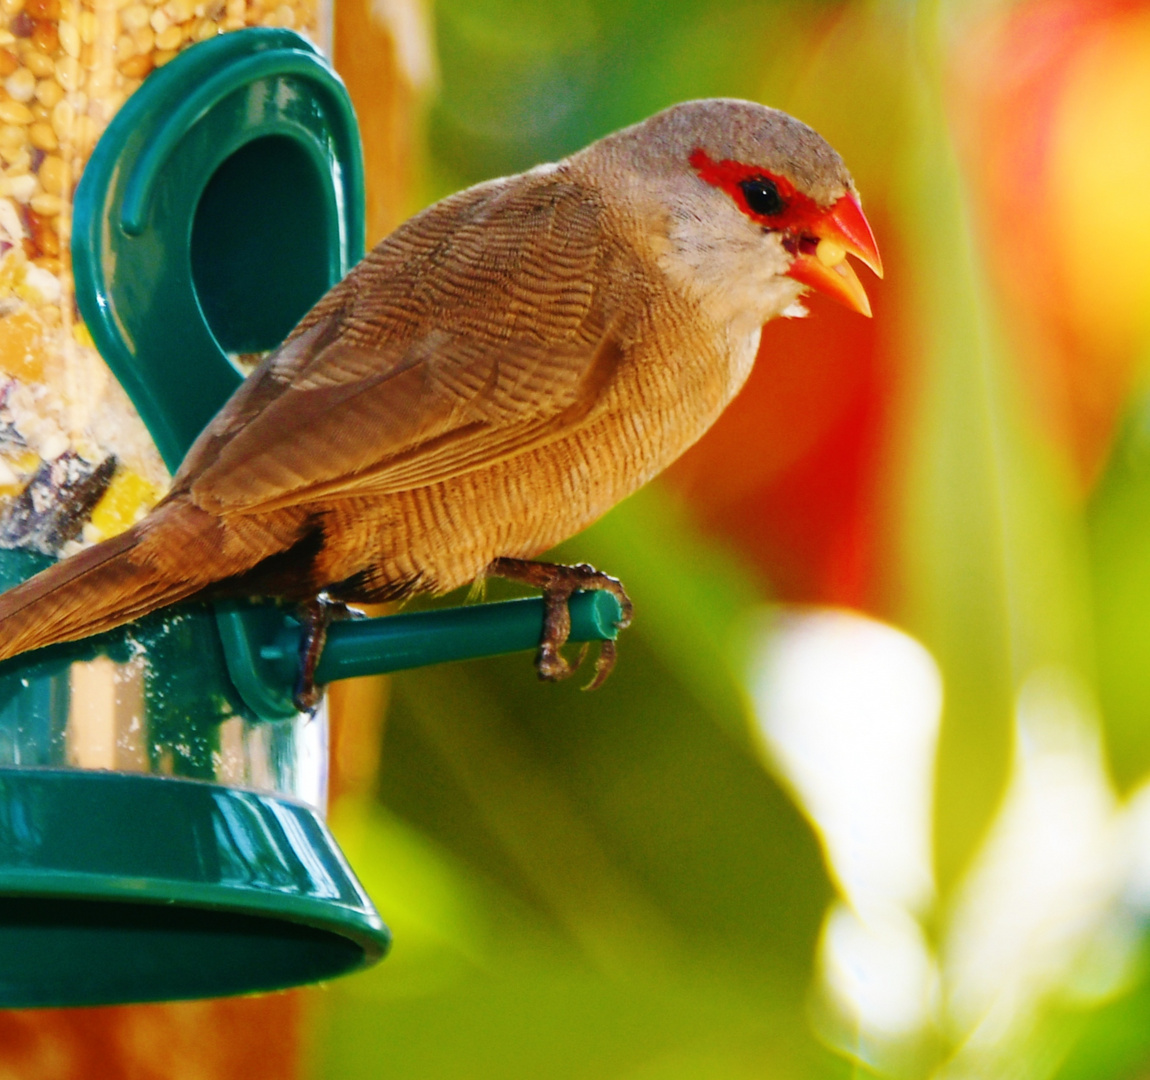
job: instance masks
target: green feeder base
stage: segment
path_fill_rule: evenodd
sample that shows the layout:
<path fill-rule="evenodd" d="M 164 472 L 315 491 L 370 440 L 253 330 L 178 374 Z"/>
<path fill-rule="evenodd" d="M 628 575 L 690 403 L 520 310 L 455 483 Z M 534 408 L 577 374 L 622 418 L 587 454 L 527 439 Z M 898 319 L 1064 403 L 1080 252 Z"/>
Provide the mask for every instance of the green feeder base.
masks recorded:
<path fill-rule="evenodd" d="M 207 783 L 121 773 L 9 767 L 0 771 L 0 1007 L 70 1006 L 196 998 L 273 990 L 337 976 L 374 963 L 386 952 L 391 938 L 317 813 L 304 805 L 260 793 Z"/>

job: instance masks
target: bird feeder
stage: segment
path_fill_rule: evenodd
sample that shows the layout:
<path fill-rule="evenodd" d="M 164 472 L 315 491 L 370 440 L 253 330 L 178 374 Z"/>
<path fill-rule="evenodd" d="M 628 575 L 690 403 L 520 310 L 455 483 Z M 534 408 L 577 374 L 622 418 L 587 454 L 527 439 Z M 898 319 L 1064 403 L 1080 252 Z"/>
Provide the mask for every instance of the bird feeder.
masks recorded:
<path fill-rule="evenodd" d="M 270 603 L 188 604 L 81 642 L 53 646 L 0 664 L 0 1007 L 84 1005 L 222 995 L 274 989 L 335 976 L 375 962 L 388 948 L 388 931 L 325 827 L 327 713 L 300 714 L 292 703 L 301 631 L 292 611 Z M 238 383 L 243 358 L 273 348 L 315 300 L 362 256 L 363 182 L 357 127 L 345 89 L 315 48 L 291 30 L 253 28 L 195 44 L 156 71 L 125 101 L 96 145 L 76 192 L 71 239 L 76 306 L 93 343 L 129 396 L 170 471 Z M 543 603 L 529 600 L 336 623 L 316 671 L 319 682 L 453 659 L 531 648 L 539 641 Z M 592 592 L 572 601 L 574 640 L 613 638 L 620 609 L 611 595 Z M 51 561 L 38 551 L 11 542 L 0 554 L 0 588 L 11 587 Z"/>

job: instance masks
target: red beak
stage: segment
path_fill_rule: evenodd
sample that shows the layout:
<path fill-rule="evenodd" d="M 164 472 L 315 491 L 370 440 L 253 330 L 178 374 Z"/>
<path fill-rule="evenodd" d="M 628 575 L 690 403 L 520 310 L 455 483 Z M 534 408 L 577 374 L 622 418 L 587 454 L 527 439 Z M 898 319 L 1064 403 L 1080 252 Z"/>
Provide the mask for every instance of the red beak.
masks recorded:
<path fill-rule="evenodd" d="M 803 235 L 797 239 L 795 258 L 787 274 L 797 281 L 823 292 L 855 311 L 869 317 L 871 310 L 868 297 L 846 256 L 855 255 L 881 279 L 883 275 L 881 260 L 873 233 L 866 219 L 856 196 L 848 193 L 840 198 L 831 208 L 804 229 Z"/>

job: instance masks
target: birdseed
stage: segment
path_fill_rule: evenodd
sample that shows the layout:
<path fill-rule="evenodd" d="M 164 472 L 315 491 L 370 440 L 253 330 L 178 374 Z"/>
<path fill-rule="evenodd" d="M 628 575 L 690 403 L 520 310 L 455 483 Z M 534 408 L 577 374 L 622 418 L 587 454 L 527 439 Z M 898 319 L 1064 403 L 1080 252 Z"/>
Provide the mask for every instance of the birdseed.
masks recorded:
<path fill-rule="evenodd" d="M 142 422 L 94 348 L 92 338 L 76 314 L 69 247 L 74 187 L 100 135 L 127 98 L 154 69 L 168 63 L 183 49 L 232 29 L 254 26 L 293 27 L 314 40 L 320 40 L 321 0 L 0 0 L 0 372 L 4 418 L 17 437 L 0 440 L 0 520 L 23 506 L 22 495 L 34 478 L 41 494 L 52 463 L 66 456 L 73 469 L 107 470 L 106 461 L 118 463 L 102 497 L 86 509 L 84 527 L 37 532 L 36 543 L 70 549 L 114 535 L 140 518 L 167 487 L 168 476 Z"/>

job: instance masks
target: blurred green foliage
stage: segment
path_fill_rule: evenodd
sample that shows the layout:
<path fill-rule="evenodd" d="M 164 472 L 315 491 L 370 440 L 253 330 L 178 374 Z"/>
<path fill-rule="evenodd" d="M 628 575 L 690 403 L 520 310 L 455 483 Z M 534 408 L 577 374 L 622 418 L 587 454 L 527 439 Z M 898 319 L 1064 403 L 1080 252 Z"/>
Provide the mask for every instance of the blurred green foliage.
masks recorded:
<path fill-rule="evenodd" d="M 677 101 L 706 96 L 756 97 L 762 93 L 765 54 L 797 62 L 802 30 L 821 15 L 835 11 L 836 3 L 772 3 L 681 0 L 653 4 L 650 0 L 578 0 L 561 4 L 531 3 L 524 0 L 478 0 L 468 3 L 437 3 L 435 28 L 442 82 L 430 114 L 431 177 L 429 194 L 436 198 L 469 184 L 554 160 L 615 129 L 637 121 Z"/>
<path fill-rule="evenodd" d="M 754 1076 L 764 1058 L 783 1076 L 838 1075 L 843 1069 L 809 1034 L 804 1011 L 818 929 L 830 891 L 816 844 L 801 816 L 759 764 L 734 672 L 723 658 L 738 654 L 744 618 L 759 598 L 735 560 L 700 542 L 660 491 L 643 492 L 578 539 L 579 557 L 600 561 L 624 576 L 651 632 L 627 634 L 620 668 L 592 699 L 574 685 L 540 686 L 525 655 L 405 673 L 395 678 L 377 808 L 348 852 L 397 936 L 392 957 L 374 971 L 329 988 L 326 1075 L 479 1076 Z"/>
<path fill-rule="evenodd" d="M 1135 402 L 1127 418 L 1106 477 L 1093 498 L 1089 516 L 1095 611 L 1100 705 L 1105 719 L 1111 767 L 1119 784 L 1127 789 L 1144 779 L 1150 770 L 1150 740 L 1147 729 L 1150 704 L 1150 561 L 1147 557 L 1147 538 L 1150 534 L 1150 401 L 1144 394 Z"/>

